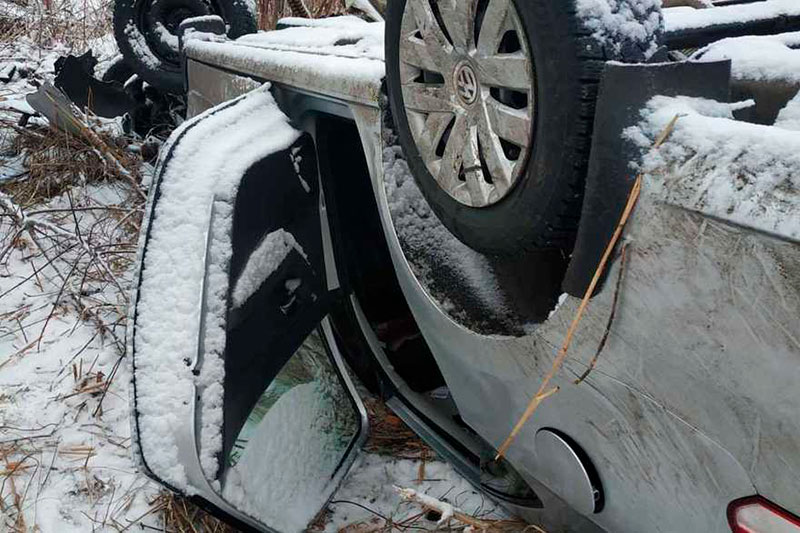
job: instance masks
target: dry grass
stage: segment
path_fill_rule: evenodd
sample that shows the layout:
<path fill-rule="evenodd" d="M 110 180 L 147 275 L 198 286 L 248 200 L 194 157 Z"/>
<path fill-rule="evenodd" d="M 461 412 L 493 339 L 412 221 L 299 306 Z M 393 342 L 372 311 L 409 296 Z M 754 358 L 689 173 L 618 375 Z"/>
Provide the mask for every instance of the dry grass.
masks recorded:
<path fill-rule="evenodd" d="M 3 156 L 22 165 L 20 174 L 0 187 L 0 272 L 7 272 L 13 256 L 33 265 L 29 278 L 40 288 L 59 287 L 50 300 L 46 320 L 34 319 L 29 305 L 0 315 L 0 326 L 19 329 L 26 342 L 23 348 L 0 362 L 0 367 L 38 350 L 43 341 L 52 341 L 54 318 L 70 313 L 77 314 L 84 326 L 115 347 L 119 358 L 108 375 L 94 368 L 94 362 L 85 364 L 81 349 L 65 362 L 59 375 L 72 378 L 71 390 L 56 396 L 53 400 L 73 404 L 75 420 L 82 412 L 101 419 L 104 399 L 124 358 L 124 334 L 130 277 L 144 205 L 139 172 L 141 161 L 139 156 L 122 148 L 135 140 L 110 135 L 87 123 L 88 134 L 72 135 L 43 126 L 20 127 L 6 121 L 0 123 L 5 133 Z M 50 427 L 0 445 L 0 514 L 10 517 L 12 530 L 21 533 L 31 530 L 24 511 L 47 484 L 53 463 L 67 464 L 87 480 L 76 491 L 91 501 L 115 501 L 89 519 L 100 529 L 126 531 L 159 517 L 166 531 L 203 533 L 235 531 L 185 500 L 164 491 L 152 504 L 148 512 L 132 521 L 125 516 L 135 493 L 114 495 L 93 473 L 91 459 L 97 454 L 92 446 L 59 447 L 55 427 Z M 98 205 L 85 188 L 98 185 L 120 201 Z M 4 286 L 0 300 L 16 288 Z"/>
<path fill-rule="evenodd" d="M 135 183 L 140 180 L 138 169 L 141 162 L 140 158 L 124 150 L 127 139 L 100 132 L 88 139 L 84 136 L 73 135 L 44 126 L 18 127 L 12 121 L 0 119 L 0 127 L 6 134 L 4 154 L 7 158 L 23 163 L 24 172 L 4 186 L 4 191 L 14 197 L 16 202 L 23 206 L 39 203 L 63 194 L 72 186 L 114 182 L 120 179 L 120 172 L 132 176 Z"/>
<path fill-rule="evenodd" d="M 168 492 L 163 492 L 152 505 L 161 513 L 165 527 L 168 531 L 180 533 L 235 533 L 237 530 L 211 516 L 184 498 Z"/>
<path fill-rule="evenodd" d="M 49 314 L 38 335 L 24 335 L 32 341 L 26 348 L 39 348 L 51 318 L 73 307 L 82 319 L 93 323 L 102 337 L 109 337 L 123 355 L 124 345 L 117 330 L 124 330 L 125 304 L 127 300 L 127 287 L 120 279 L 130 268 L 134 255 L 144 196 L 138 184 L 138 159 L 117 150 L 99 137 L 93 142 L 47 128 L 19 128 L 7 154 L 22 159 L 23 172 L 0 189 L 0 267 L 15 252 L 29 260 L 39 255 L 46 265 L 34 273 L 38 283 L 47 280 L 60 287 Z M 97 204 L 83 194 L 83 186 L 100 183 L 108 184 L 122 201 L 115 205 Z M 106 157 L 112 157 L 119 165 L 111 165 Z"/>
<path fill-rule="evenodd" d="M 389 410 L 385 404 L 372 396 L 363 396 L 365 405 L 368 413 L 370 433 L 364 448 L 366 452 L 406 459 L 425 460 L 433 458 L 435 454 L 402 420 Z"/>
<path fill-rule="evenodd" d="M 30 38 L 43 48 L 59 43 L 77 51 L 86 50 L 93 40 L 108 34 L 111 30 L 111 15 L 113 3 L 100 0 L 89 0 L 79 3 L 69 0 L 14 0 L 0 5 L 0 42 L 12 42 L 16 39 L 23 36 Z M 258 26 L 262 30 L 274 29 L 278 19 L 293 15 L 286 0 L 258 0 Z M 304 0 L 304 3 L 314 18 L 344 14 L 348 12 L 343 0 Z"/>
<path fill-rule="evenodd" d="M 260 29 L 274 29 L 279 18 L 292 16 L 287 0 L 258 0 L 259 26 Z M 347 12 L 344 2 L 344 0 L 304 0 L 304 4 L 309 10 L 314 18 L 343 14 Z"/>
<path fill-rule="evenodd" d="M 58 44 L 77 51 L 82 51 L 88 48 L 93 40 L 103 37 L 111 31 L 111 13 L 113 2 L 101 0 L 85 0 L 78 2 L 71 0 L 15 0 L 0 4 L 0 41 L 10 42 L 22 36 L 29 38 L 42 49 Z"/>

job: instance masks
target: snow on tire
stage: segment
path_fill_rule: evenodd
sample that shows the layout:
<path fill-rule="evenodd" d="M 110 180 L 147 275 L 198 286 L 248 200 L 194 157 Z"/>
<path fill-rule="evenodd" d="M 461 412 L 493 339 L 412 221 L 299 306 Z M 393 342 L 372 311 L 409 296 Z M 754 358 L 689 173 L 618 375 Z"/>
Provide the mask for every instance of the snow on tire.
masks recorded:
<path fill-rule="evenodd" d="M 113 21 L 115 37 L 122 55 L 133 70 L 145 81 L 161 90 L 174 93 L 183 93 L 184 85 L 180 57 L 178 30 L 180 23 L 187 18 L 211 15 L 219 15 L 226 23 L 229 37 L 234 38 L 258 31 L 255 5 L 252 0 L 115 0 Z"/>

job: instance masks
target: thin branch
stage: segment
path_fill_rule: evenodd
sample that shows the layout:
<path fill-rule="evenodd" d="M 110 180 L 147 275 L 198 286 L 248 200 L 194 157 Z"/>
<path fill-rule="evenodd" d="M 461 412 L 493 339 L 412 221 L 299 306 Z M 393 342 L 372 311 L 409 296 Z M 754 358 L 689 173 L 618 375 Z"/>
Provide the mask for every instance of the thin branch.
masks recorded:
<path fill-rule="evenodd" d="M 558 386 L 548 390 L 549 384 L 563 365 L 576 330 L 581 321 L 589 302 L 606 267 L 610 257 L 618 241 L 622 234 L 626 224 L 636 205 L 642 188 L 643 174 L 638 174 L 629 195 L 628 200 L 619 221 L 598 265 L 594 275 L 583 297 L 577 312 L 568 330 L 564 341 L 554 361 L 550 370 L 543 380 L 538 390 L 531 400 L 509 435 L 499 448 L 495 458 L 496 462 L 502 459 L 508 449 L 522 428 L 534 413 L 543 400 L 558 391 Z M 680 115 L 675 115 L 655 140 L 653 148 L 657 150 L 666 140 L 674 129 Z"/>
<path fill-rule="evenodd" d="M 591 297 L 595 290 L 604 271 L 609 259 L 636 204 L 641 190 L 643 176 L 639 175 L 636 180 L 629 195 L 627 203 L 613 235 L 607 246 L 593 277 L 586 291 L 576 314 L 567 332 L 565 339 L 554 361 L 550 370 L 542 382 L 538 390 L 507 438 L 499 448 L 495 460 L 500 460 L 524 425 L 544 399 L 558 391 L 558 387 L 548 390 L 549 384 L 563 364 L 565 360 L 575 332 L 582 319 Z"/>
<path fill-rule="evenodd" d="M 611 311 L 602 337 L 597 349 L 594 355 L 590 361 L 587 368 L 582 375 L 573 382 L 576 386 L 584 381 L 591 373 L 594 369 L 601 354 L 605 347 L 615 318 L 621 285 L 627 262 L 627 254 L 628 242 L 624 243 L 620 252 L 620 265 L 611 307 Z"/>

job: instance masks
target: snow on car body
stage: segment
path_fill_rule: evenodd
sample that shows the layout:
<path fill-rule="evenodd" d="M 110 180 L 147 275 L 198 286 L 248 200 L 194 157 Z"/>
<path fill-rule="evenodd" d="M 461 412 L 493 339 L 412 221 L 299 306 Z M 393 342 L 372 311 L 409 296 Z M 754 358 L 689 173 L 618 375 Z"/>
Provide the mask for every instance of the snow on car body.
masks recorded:
<path fill-rule="evenodd" d="M 504 502 L 532 520 L 577 531 L 730 531 L 726 515 L 730 502 L 757 494 L 795 513 L 800 512 L 800 422 L 795 415 L 800 405 L 800 329 L 800 257 L 798 160 L 800 133 L 733 121 L 732 108 L 713 101 L 675 98 L 652 99 L 625 138 L 641 146 L 642 160 L 626 171 L 644 173 L 642 196 L 626 231 L 628 261 L 614 260 L 606 282 L 594 296 L 562 372 L 553 381 L 561 390 L 542 404 L 508 451 L 508 460 L 536 494 L 537 503 L 508 499 Z M 481 457 L 501 444 L 547 373 L 581 300 L 562 291 L 533 260 L 522 264 L 521 276 L 504 275 L 494 259 L 465 248 L 428 212 L 396 144 L 382 95 L 382 24 L 348 20 L 324 22 L 309 43 L 307 28 L 291 28 L 227 43 L 188 41 L 185 48 L 191 109 L 216 113 L 255 82 L 271 81 L 275 101 L 297 130 L 309 133 L 316 144 L 317 164 L 284 179 L 318 181 L 322 289 L 346 308 L 325 308 L 324 336 L 364 380 L 364 361 L 348 350 L 346 330 L 355 328 L 394 410 L 422 436 L 479 485 Z M 434 364 L 449 392 L 448 411 L 418 387 L 402 360 L 392 359 L 375 326 L 373 293 L 359 281 L 377 273 L 357 266 L 370 240 L 351 236 L 358 228 L 348 221 L 354 210 L 364 212 L 363 225 L 374 225 L 388 253 L 381 276 L 396 279 L 409 312 L 433 358 L 420 363 L 419 374 Z M 212 458 L 219 454 L 218 434 L 185 445 L 176 465 L 195 464 L 190 479 L 151 468 L 152 473 L 175 488 L 201 498 L 249 526 L 268 530 L 269 522 L 250 509 L 240 513 L 222 498 Z M 341 118 L 356 124 L 347 158 L 363 160 L 363 180 L 334 153 Z M 144 383 L 155 378 L 137 369 L 135 401 L 139 421 L 173 408 L 151 404 Z M 187 395 L 185 415 L 221 422 L 211 407 Z M 598 364 L 583 383 L 573 382 L 586 371 L 608 327 L 609 335 Z M 679 117 L 667 142 L 656 153 L 648 147 L 675 116 Z M 182 368 L 186 387 L 204 385 L 202 364 L 196 376 Z M 541 302 L 541 309 L 519 308 L 517 292 Z M 148 453 L 149 434 L 139 427 L 144 463 L 154 464 Z M 206 333 L 198 316 L 187 326 L 190 338 Z M 460 299 L 459 293 L 479 293 L 488 286 L 492 297 Z M 147 356 L 132 346 L 134 365 Z M 177 171 L 165 161 L 162 179 Z M 159 226 L 158 206 L 151 213 L 151 225 Z M 148 282 L 146 251 L 142 287 Z M 294 235 L 305 253 L 312 247 Z M 136 322 L 136 337 L 145 325 Z M 622 275 L 617 294 L 614 281 Z"/>

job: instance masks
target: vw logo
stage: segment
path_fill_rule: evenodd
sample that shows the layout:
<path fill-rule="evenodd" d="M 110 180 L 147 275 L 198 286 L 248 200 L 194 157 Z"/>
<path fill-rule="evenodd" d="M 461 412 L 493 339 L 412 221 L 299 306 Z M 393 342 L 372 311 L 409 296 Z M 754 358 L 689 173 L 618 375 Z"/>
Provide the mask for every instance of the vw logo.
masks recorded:
<path fill-rule="evenodd" d="M 472 67 L 468 64 L 464 63 L 457 68 L 455 77 L 457 94 L 464 104 L 469 105 L 473 104 L 477 100 L 478 92 L 478 83 L 476 74 Z"/>

